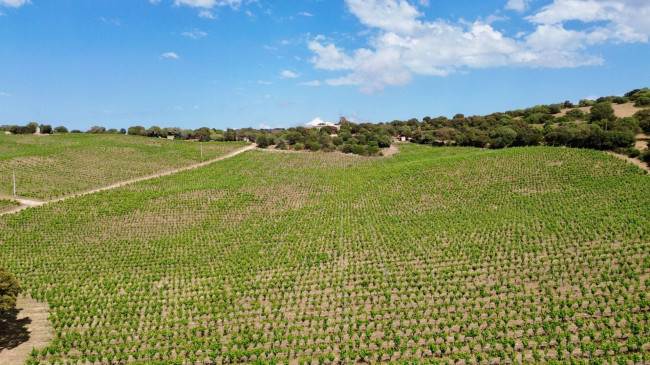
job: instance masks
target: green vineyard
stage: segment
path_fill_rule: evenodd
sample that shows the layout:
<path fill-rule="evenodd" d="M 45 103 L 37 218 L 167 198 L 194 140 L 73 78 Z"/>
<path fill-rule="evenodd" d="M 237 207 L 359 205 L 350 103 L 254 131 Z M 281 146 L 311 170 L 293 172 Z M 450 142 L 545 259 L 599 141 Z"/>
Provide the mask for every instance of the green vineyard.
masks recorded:
<path fill-rule="evenodd" d="M 400 144 L 401 152 L 389 158 L 370 158 L 334 153 L 275 153 L 254 150 L 196 169 L 34 208 L 0 218 L 0 260 L 18 278 L 26 294 L 49 304 L 55 339 L 47 348 L 33 351 L 29 363 L 73 364 L 98 363 L 182 364 L 187 363 L 331 364 L 349 362 L 470 364 L 515 363 L 650 364 L 650 176 L 637 167 L 600 151 L 545 147 L 532 147 L 497 150 Z M 36 175 L 23 195 L 47 197 L 90 187 L 90 182 L 52 189 L 39 185 Z M 195 151 L 185 150 L 175 162 L 195 159 Z M 43 156 L 25 156 L 37 170 Z M 213 147 L 211 154 L 225 153 L 225 147 Z M 146 162 L 137 171 L 152 172 Z"/>
<path fill-rule="evenodd" d="M 202 147 L 196 143 L 120 135 L 66 134 L 39 136 L 35 135 L 6 135 L 0 132 L 0 197 L 13 194 L 13 183 L 12 174 L 16 174 L 17 196 L 49 199 L 109 185 L 117 182 L 185 166 L 220 156 L 245 145 L 245 143 L 206 143 Z M 201 156 L 201 147 L 203 151 L 203 160 Z"/>

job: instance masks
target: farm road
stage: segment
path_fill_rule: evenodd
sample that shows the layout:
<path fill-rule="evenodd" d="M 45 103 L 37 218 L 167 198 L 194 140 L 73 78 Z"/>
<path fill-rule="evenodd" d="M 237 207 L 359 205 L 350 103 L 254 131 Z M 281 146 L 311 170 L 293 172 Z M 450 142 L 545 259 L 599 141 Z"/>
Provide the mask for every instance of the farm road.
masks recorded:
<path fill-rule="evenodd" d="M 255 148 L 257 144 L 251 144 L 218 157 L 198 163 L 174 169 L 123 181 L 110 185 L 77 193 L 49 200 L 41 200 L 7 197 L 18 201 L 21 205 L 11 210 L 4 212 L 0 212 L 0 216 L 8 214 L 12 214 L 21 211 L 30 207 L 34 207 L 64 200 L 74 197 L 86 195 L 102 191 L 113 189 L 137 182 L 156 178 L 169 175 L 203 166 L 225 159 L 232 157 Z"/>

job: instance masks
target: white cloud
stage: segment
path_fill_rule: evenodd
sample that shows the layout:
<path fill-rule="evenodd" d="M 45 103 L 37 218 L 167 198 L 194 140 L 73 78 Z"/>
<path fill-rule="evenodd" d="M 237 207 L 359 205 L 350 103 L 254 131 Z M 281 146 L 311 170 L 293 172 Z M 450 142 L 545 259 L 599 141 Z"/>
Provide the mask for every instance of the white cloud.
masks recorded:
<path fill-rule="evenodd" d="M 175 0 L 174 2 L 175 6 L 179 6 L 183 5 L 193 7 L 205 8 L 209 9 L 217 6 L 221 7 L 222 6 L 229 6 L 234 8 L 238 8 L 241 4 L 243 0 Z"/>
<path fill-rule="evenodd" d="M 106 24 L 117 26 L 120 26 L 121 24 L 121 20 L 119 19 L 108 19 L 104 17 L 100 17 L 100 20 Z"/>
<path fill-rule="evenodd" d="M 316 118 L 315 118 L 311 121 L 307 123 L 306 122 L 306 126 L 315 126 L 321 124 L 325 124 L 329 122 L 324 121 L 322 118 L 318 117 Z"/>
<path fill-rule="evenodd" d="M 304 82 L 299 83 L 299 85 L 304 86 L 320 86 L 322 83 L 318 80 L 312 80 L 314 81 Z"/>
<path fill-rule="evenodd" d="M 316 69 L 346 73 L 324 81 L 329 85 L 358 85 L 362 92 L 372 92 L 390 86 L 400 86 L 410 83 L 414 75 L 428 75 L 443 76 L 469 68 L 479 68 L 513 66 L 518 67 L 574 67 L 603 64 L 604 60 L 600 57 L 589 54 L 589 47 L 607 42 L 647 42 L 650 34 L 650 2 L 635 0 L 556 0 L 551 4 L 541 8 L 525 19 L 532 23 L 534 31 L 516 34 L 513 38 L 489 25 L 489 21 L 460 22 L 454 23 L 440 19 L 432 21 L 420 20 L 423 16 L 412 4 L 404 0 L 346 0 L 350 12 L 356 16 L 361 23 L 369 27 L 366 47 L 347 50 L 319 35 L 307 43 L 314 56 L 310 59 Z M 582 30 L 565 29 L 564 22 L 576 20 L 586 23 Z M 511 7 L 524 10 L 530 0 L 508 2 Z"/>
<path fill-rule="evenodd" d="M 0 97 L 10 97 L 11 95 L 11 94 L 3 92 L 0 92 Z"/>
<path fill-rule="evenodd" d="M 194 30 L 181 33 L 182 35 L 193 39 L 197 39 L 202 38 L 208 35 L 206 32 L 196 29 L 194 29 Z"/>
<path fill-rule="evenodd" d="M 351 12 L 365 25 L 388 31 L 400 33 L 411 33 L 416 28 L 419 23 L 416 19 L 421 15 L 419 11 L 405 0 L 347 0 L 346 2 Z"/>
<path fill-rule="evenodd" d="M 148 1 L 152 4 L 158 4 L 162 1 L 160 0 L 150 0 Z"/>
<path fill-rule="evenodd" d="M 179 59 L 180 57 L 174 52 L 166 52 L 161 55 L 161 58 L 164 59 L 170 58 L 173 59 Z"/>
<path fill-rule="evenodd" d="M 526 11 L 529 7 L 532 0 L 509 0 L 505 7 L 506 9 L 510 10 L 514 10 L 520 12 Z"/>
<path fill-rule="evenodd" d="M 308 12 L 300 12 L 299 15 L 307 17 L 311 17 L 314 15 Z"/>
<path fill-rule="evenodd" d="M 201 10 L 198 15 L 200 18 L 211 19 L 216 19 L 216 16 L 212 11 L 208 10 Z"/>
<path fill-rule="evenodd" d="M 526 18 L 530 22 L 543 25 L 554 24 L 562 24 L 569 21 L 579 21 L 586 24 L 596 22 L 605 22 L 605 24 L 591 28 L 588 35 L 591 42 L 603 42 L 611 40 L 617 42 L 648 42 L 650 35 L 650 2 L 642 0 L 555 0 L 550 4 L 544 7 L 539 12 Z"/>
<path fill-rule="evenodd" d="M 270 85 L 273 83 L 266 81 L 262 80 L 258 80 L 258 84 L 263 85 Z"/>
<path fill-rule="evenodd" d="M 26 4 L 31 3 L 31 1 L 29 0 L 0 0 L 0 6 L 13 7 L 15 7 L 16 8 Z"/>
<path fill-rule="evenodd" d="M 281 76 L 284 78 L 297 78 L 301 75 L 300 74 L 289 70 L 284 70 L 281 72 Z"/>

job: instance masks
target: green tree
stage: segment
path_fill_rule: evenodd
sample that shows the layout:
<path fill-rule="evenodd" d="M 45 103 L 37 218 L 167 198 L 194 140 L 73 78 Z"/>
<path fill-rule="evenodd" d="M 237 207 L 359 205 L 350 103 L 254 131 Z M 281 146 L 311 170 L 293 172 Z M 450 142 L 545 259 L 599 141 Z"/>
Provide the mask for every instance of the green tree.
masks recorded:
<path fill-rule="evenodd" d="M 0 314 L 4 313 L 14 308 L 16 304 L 16 299 L 21 290 L 19 283 L 11 273 L 7 271 L 4 267 L 0 265 Z"/>
<path fill-rule="evenodd" d="M 591 107 L 589 120 L 593 122 L 594 121 L 607 120 L 612 121 L 617 120 L 611 103 L 609 102 L 602 102 L 598 103 Z"/>
<path fill-rule="evenodd" d="M 55 133 L 68 133 L 68 129 L 64 126 L 57 126 L 54 130 Z"/>
<path fill-rule="evenodd" d="M 639 121 L 639 126 L 643 131 L 644 133 L 649 134 L 650 134 L 650 109 L 643 109 L 635 113 L 634 117 Z"/>
<path fill-rule="evenodd" d="M 195 135 L 195 137 L 199 139 L 202 142 L 209 142 L 210 140 L 210 134 L 211 132 L 209 128 L 205 127 L 200 127 L 202 128 L 197 129 L 194 131 Z"/>
<path fill-rule="evenodd" d="M 41 135 L 42 134 L 52 134 L 53 130 L 51 125 L 43 125 L 43 124 L 39 126 Z"/>
<path fill-rule="evenodd" d="M 643 96 L 639 98 L 638 98 L 635 103 L 634 105 L 638 107 L 642 106 L 646 106 L 650 105 L 650 96 Z"/>
<path fill-rule="evenodd" d="M 580 120 L 584 118 L 585 114 L 584 113 L 581 109 L 575 108 L 577 109 L 573 109 L 567 112 L 566 115 Z"/>
<path fill-rule="evenodd" d="M 37 123 L 33 122 L 26 124 L 25 134 L 32 134 L 36 133 L 36 132 L 38 125 Z"/>
<path fill-rule="evenodd" d="M 225 141 L 236 141 L 237 139 L 235 130 L 228 128 L 225 133 L 224 136 Z"/>
<path fill-rule="evenodd" d="M 131 126 L 133 127 L 129 127 L 127 133 L 130 135 L 139 135 L 141 136 L 146 135 L 146 131 L 144 127 L 142 126 Z"/>
<path fill-rule="evenodd" d="M 499 127 L 493 131 L 490 135 L 491 139 L 491 148 L 503 148 L 508 147 L 513 144 L 517 137 L 517 133 L 512 128 L 506 127 Z"/>
<path fill-rule="evenodd" d="M 255 142 L 257 143 L 257 147 L 260 148 L 267 148 L 270 144 L 269 138 L 267 134 L 263 133 L 259 135 L 258 135 Z"/>
<path fill-rule="evenodd" d="M 99 126 L 94 126 L 90 128 L 86 133 L 95 134 L 102 134 L 106 133 L 106 131 L 105 127 Z"/>

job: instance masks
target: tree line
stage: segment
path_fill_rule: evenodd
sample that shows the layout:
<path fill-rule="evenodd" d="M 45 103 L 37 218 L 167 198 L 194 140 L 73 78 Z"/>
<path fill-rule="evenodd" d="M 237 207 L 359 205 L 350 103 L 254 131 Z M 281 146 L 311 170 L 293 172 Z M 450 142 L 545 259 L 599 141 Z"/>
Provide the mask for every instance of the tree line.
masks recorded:
<path fill-rule="evenodd" d="M 396 139 L 437 146 L 468 146 L 497 149 L 510 147 L 542 145 L 611 150 L 649 161 L 650 155 L 634 148 L 635 134 L 642 133 L 650 134 L 650 108 L 640 109 L 633 117 L 617 118 L 612 105 L 633 102 L 636 107 L 650 106 L 650 88 L 634 89 L 623 96 L 602 97 L 595 100 L 582 99 L 576 106 L 570 102 L 536 106 L 528 108 L 477 116 L 466 117 L 462 114 L 456 114 L 452 119 L 443 116 L 435 118 L 426 117 L 421 120 L 414 118 L 403 121 L 397 120 L 387 123 L 354 123 L 342 118 L 336 126 L 329 126 L 264 129 L 245 128 L 224 130 L 205 127 L 192 129 L 134 126 L 120 130 L 94 126 L 84 133 L 98 134 L 116 133 L 150 137 L 202 141 L 255 141 L 260 148 L 274 147 L 281 149 L 352 153 L 362 155 L 378 155 Z M 33 133 L 40 127 L 40 133 L 68 133 L 67 128 L 30 123 L 26 126 L 3 126 L 3 130 L 16 134 Z M 72 133 L 83 133 L 73 129 Z"/>

